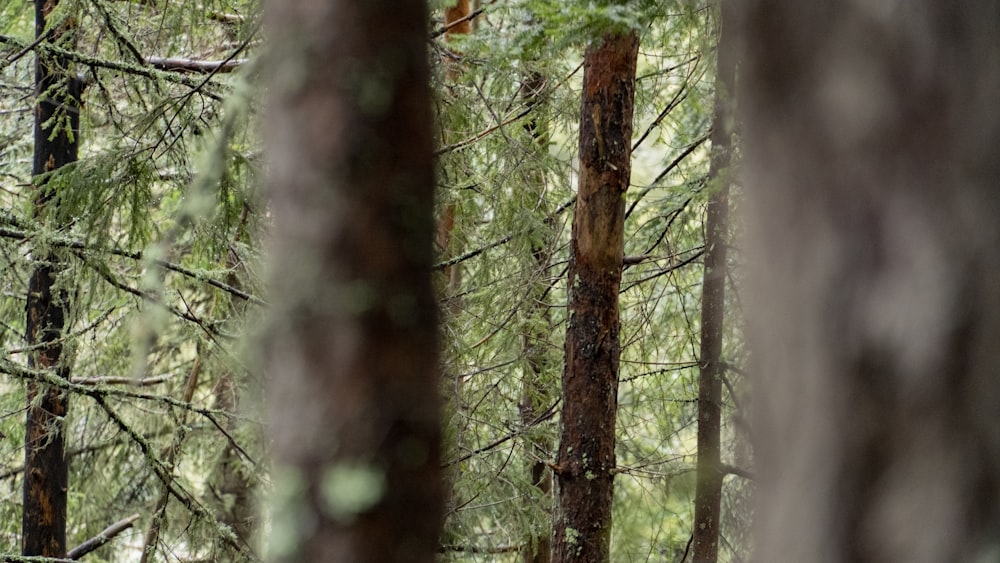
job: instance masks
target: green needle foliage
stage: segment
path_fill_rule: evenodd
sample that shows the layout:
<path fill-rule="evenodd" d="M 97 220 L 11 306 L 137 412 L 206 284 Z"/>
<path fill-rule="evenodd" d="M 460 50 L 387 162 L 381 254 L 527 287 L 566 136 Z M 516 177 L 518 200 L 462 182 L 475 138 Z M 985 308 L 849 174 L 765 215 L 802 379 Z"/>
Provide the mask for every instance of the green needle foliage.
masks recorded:
<path fill-rule="evenodd" d="M 29 2 L 6 3 L 0 10 L 1 58 L 0 94 L 0 257 L 2 261 L 0 315 L 7 365 L 0 402 L 0 461 L 4 492 L 0 499 L 0 546 L 18 546 L 24 413 L 24 379 L 42 375 L 25 372 L 24 307 L 29 257 L 53 249 L 65 264 L 55 283 L 68 291 L 71 315 L 63 341 L 72 376 L 66 432 L 70 482 L 67 533 L 70 548 L 135 512 L 142 515 L 133 528 L 88 558 L 107 561 L 136 561 L 147 547 L 150 560 L 249 560 L 259 551 L 252 533 L 259 523 L 254 502 L 265 472 L 253 380 L 241 357 L 241 336 L 262 300 L 255 274 L 259 233 L 266 216 L 256 190 L 259 150 L 255 126 L 254 65 L 242 64 L 232 72 L 196 72 L 152 63 L 158 58 L 212 61 L 253 59 L 259 40 L 256 2 L 116 2 L 101 0 L 63 0 L 47 20 L 49 29 L 73 29 L 52 47 L 34 46 L 34 10 Z M 80 160 L 43 178 L 31 178 L 33 60 L 44 47 L 72 61 L 64 71 L 86 83 L 80 119 Z M 35 207 L 33 186 L 43 179 L 54 195 L 42 210 Z M 55 127 L 67 127 L 68 114 L 57 114 Z M 54 90 L 40 94 L 59 100 L 68 94 Z"/>
<path fill-rule="evenodd" d="M 56 283 L 68 291 L 72 313 L 64 339 L 73 377 L 66 430 L 70 474 L 68 543 L 72 548 L 134 512 L 142 518 L 108 546 L 87 557 L 94 561 L 136 561 L 147 548 L 147 561 L 254 561 L 265 553 L 271 516 L 257 505 L 269 482 L 260 418 L 260 375 L 242 344 L 267 304 L 258 272 L 268 215 L 260 177 L 258 78 L 264 39 L 257 0 L 151 1 L 62 0 L 50 25 L 73 23 L 75 39 L 50 47 L 73 62 L 67 72 L 86 81 L 78 162 L 51 174 L 52 203 L 36 210 L 31 179 L 34 36 L 34 15 L 30 2 L 0 2 L 0 344 L 5 350 L 0 389 L 0 546 L 18 546 L 25 407 L 24 379 L 43 375 L 26 371 L 24 310 L 30 257 L 52 248 L 65 263 Z M 640 35 L 632 182 L 626 195 L 625 265 L 621 291 L 622 349 L 612 561 L 680 560 L 692 531 L 703 208 L 715 186 L 707 179 L 717 31 L 714 4 L 656 0 L 638 2 L 523 0 L 473 2 L 473 31 L 462 35 L 441 33 L 444 9 L 454 1 L 433 1 L 429 44 L 435 75 L 438 157 L 439 255 L 448 501 L 441 558 L 458 561 L 515 561 L 542 545 L 551 527 L 552 493 L 539 481 L 555 458 L 566 312 L 566 279 L 574 198 L 583 48 L 609 30 L 637 29 Z M 737 476 L 726 478 L 721 560 L 737 561 L 747 553 L 748 484 Z M 740 424 L 739 370 L 732 370 L 724 396 L 723 459 L 750 465 Z M 366 503 L 365 493 L 340 482 L 374 489 L 367 476 L 334 479 L 336 502 Z M 728 322 L 723 357 L 737 367 L 743 356 L 739 321 Z M 234 71 L 183 68 L 183 61 L 237 62 Z M 730 306 L 738 320 L 739 289 L 729 289 Z"/>

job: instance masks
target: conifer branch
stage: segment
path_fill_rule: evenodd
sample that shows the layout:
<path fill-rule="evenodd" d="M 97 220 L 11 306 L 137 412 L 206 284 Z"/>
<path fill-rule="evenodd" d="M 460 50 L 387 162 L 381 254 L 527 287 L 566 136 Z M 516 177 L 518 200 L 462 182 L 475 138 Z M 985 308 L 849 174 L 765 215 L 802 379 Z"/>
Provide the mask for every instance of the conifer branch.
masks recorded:
<path fill-rule="evenodd" d="M 170 72 L 140 65 L 108 60 L 65 49 L 49 44 L 43 45 L 38 39 L 28 44 L 9 35 L 0 35 L 0 42 L 22 47 L 18 54 L 7 59 L 3 67 L 12 63 L 28 52 L 33 51 L 46 52 L 92 68 L 102 68 L 122 72 L 155 80 L 161 79 L 170 82 L 186 86 L 195 91 L 200 91 L 206 96 L 216 101 L 222 101 L 223 97 L 218 94 L 204 89 L 205 82 L 195 80 L 182 74 Z"/>
<path fill-rule="evenodd" d="M 505 435 L 482 447 L 467 453 L 443 464 L 442 467 L 446 468 L 462 462 L 482 453 L 492 450 L 510 440 L 523 434 L 535 426 L 551 418 L 556 414 L 560 399 L 556 399 L 549 407 L 533 420 L 516 430 Z"/>
<path fill-rule="evenodd" d="M 259 305 L 267 305 L 264 300 L 230 285 L 175 263 L 159 259 L 152 259 L 150 262 L 166 269 L 190 278 L 207 284 L 246 301 Z M 96 248 L 81 241 L 65 237 L 53 237 L 45 241 L 49 244 L 56 247 L 95 253 L 105 253 L 142 262 L 147 259 L 142 252 L 100 247 Z M 26 232 L 8 228 L 0 227 L 0 237 L 18 240 L 28 240 L 31 236 Z M 21 222 L 9 215 L 4 215 L 0 220 L 20 226 Z"/>
<path fill-rule="evenodd" d="M 661 181 L 685 159 L 706 141 L 711 137 L 711 131 L 709 131 L 701 137 L 697 139 L 682 151 L 650 184 L 641 190 L 626 212 L 625 217 L 628 218 L 632 213 L 640 201 L 652 190 L 658 187 Z"/>
<path fill-rule="evenodd" d="M 494 248 L 507 244 L 517 236 L 523 235 L 528 232 L 526 231 L 516 233 L 512 233 L 486 245 L 476 248 L 449 260 L 437 263 L 432 266 L 432 271 L 438 271 L 450 266 L 466 261 Z M 549 220 L 556 217 L 572 206 L 576 200 L 575 195 L 554 210 L 545 220 Z"/>
<path fill-rule="evenodd" d="M 215 526 L 221 539 L 249 561 L 258 561 L 257 557 L 238 541 L 228 528 L 213 515 L 174 479 L 170 471 L 155 454 L 149 442 L 140 434 L 123 420 L 107 403 L 103 395 L 92 395 L 93 399 L 102 409 L 111 421 L 135 443 L 150 464 L 154 473 L 169 492 L 176 499 L 194 515 Z"/>

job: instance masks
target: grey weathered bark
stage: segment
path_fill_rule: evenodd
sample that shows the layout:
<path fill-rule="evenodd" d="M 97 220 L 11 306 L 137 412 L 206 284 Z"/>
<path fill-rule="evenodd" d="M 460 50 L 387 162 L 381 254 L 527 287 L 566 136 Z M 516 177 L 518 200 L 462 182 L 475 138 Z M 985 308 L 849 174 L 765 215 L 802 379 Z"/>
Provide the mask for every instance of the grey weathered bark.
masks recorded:
<path fill-rule="evenodd" d="M 827 3 L 792 0 L 744 1 L 745 58 L 741 68 L 741 107 L 745 108 L 745 188 L 750 213 L 751 333 L 755 362 L 754 385 L 757 492 L 757 561 L 919 563 L 950 561 L 996 561 L 1000 555 L 1000 427 L 996 424 L 1000 405 L 1000 283 L 1000 157 L 1000 108 L 995 97 L 1000 88 L 1000 4 L 973 0 Z"/>
<path fill-rule="evenodd" d="M 66 521 L 68 478 L 68 463 L 65 453 L 65 419 L 69 406 L 68 396 L 57 388 L 29 381 L 27 388 L 27 403 L 22 524 L 22 554 L 63 558 L 66 552 Z M 36 218 L 44 222 L 51 209 L 45 210 L 55 196 L 47 183 L 50 174 L 77 160 L 82 82 L 68 72 L 72 65 L 65 57 L 52 56 L 42 51 L 36 57 L 35 76 L 37 102 L 35 110 L 33 175 Z M 34 255 L 26 306 L 26 333 L 29 347 L 28 364 L 31 368 L 51 371 L 60 377 L 69 379 L 70 370 L 62 355 L 63 346 L 61 341 L 69 308 L 68 291 L 56 281 L 63 267 L 56 252 L 50 249 Z M 46 18 L 58 3 L 52 0 L 35 0 L 36 36 L 42 44 L 65 40 L 75 31 L 72 22 L 46 30 Z"/>
<path fill-rule="evenodd" d="M 571 257 L 568 281 L 570 318 L 566 334 L 559 449 L 556 465 L 557 502 L 553 525 L 553 562 L 609 560 L 613 484 L 615 467 L 615 436 L 620 348 L 618 299 L 623 261 L 625 195 L 630 179 L 631 139 L 638 37 L 635 32 L 609 33 L 586 50 L 580 120 L 580 177 L 572 230 Z"/>
<path fill-rule="evenodd" d="M 427 4 L 420 0 L 285 0 L 268 3 L 265 15 L 273 48 L 269 80 L 271 100 L 265 134 L 272 191 L 271 318 L 264 342 L 268 376 L 275 487 L 280 494 L 270 541 L 281 561 L 434 561 L 441 519 L 438 341 L 436 303 L 431 281 L 434 230 L 431 113 L 427 58 Z"/>
<path fill-rule="evenodd" d="M 706 247 L 704 258 L 700 343 L 697 441 L 697 467 L 692 555 L 694 563 L 715 563 L 718 559 L 723 474 L 721 470 L 721 429 L 723 364 L 722 360 L 729 219 L 729 201 L 733 139 L 733 104 L 735 100 L 736 54 L 732 46 L 732 33 L 726 26 L 732 0 L 720 0 L 713 128 L 711 136 L 712 148 L 709 173 L 711 194 L 707 207 L 705 227 L 706 233 Z"/>

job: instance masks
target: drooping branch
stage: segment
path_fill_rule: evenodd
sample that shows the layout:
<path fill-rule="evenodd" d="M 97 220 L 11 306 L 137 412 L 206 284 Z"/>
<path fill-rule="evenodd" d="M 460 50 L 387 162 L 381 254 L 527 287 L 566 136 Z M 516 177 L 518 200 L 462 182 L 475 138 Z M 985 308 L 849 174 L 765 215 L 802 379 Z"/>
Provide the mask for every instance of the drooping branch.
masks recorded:
<path fill-rule="evenodd" d="M 178 500 L 189 511 L 196 516 L 212 524 L 217 528 L 222 539 L 248 561 L 258 561 L 257 557 L 244 545 L 239 542 L 218 519 L 201 504 L 175 480 L 166 466 L 153 451 L 152 445 L 140 434 L 123 420 L 119 414 L 107 404 L 104 395 L 95 395 L 91 397 L 105 413 L 114 425 L 130 437 L 133 442 L 138 446 L 143 455 L 149 463 L 153 472 L 172 496 Z"/>
<path fill-rule="evenodd" d="M 156 265 L 212 286 L 241 299 L 260 305 L 267 305 L 264 300 L 230 285 L 175 263 L 159 259 L 150 259 L 141 252 L 110 248 L 96 248 L 82 241 L 66 237 L 57 236 L 50 238 L 45 242 L 56 247 L 89 252 L 105 253 L 138 261 L 149 261 Z M 25 231 L 0 227 L 0 237 L 18 240 L 27 240 L 32 236 Z M 20 226 L 21 222 L 6 214 L 0 221 L 6 222 Z"/>
<path fill-rule="evenodd" d="M 47 371 L 34 370 L 18 364 L 12 361 L 0 358 L 0 373 L 8 375 L 22 380 L 39 382 L 61 390 L 93 398 L 95 400 L 112 397 L 154 402 L 198 414 L 208 420 L 227 440 L 230 446 L 240 453 L 250 464 L 257 466 L 257 461 L 252 457 L 237 443 L 235 439 L 221 424 L 216 416 L 229 416 L 233 413 L 199 407 L 191 403 L 163 395 L 154 395 L 112 387 L 79 385 L 61 378 Z"/>

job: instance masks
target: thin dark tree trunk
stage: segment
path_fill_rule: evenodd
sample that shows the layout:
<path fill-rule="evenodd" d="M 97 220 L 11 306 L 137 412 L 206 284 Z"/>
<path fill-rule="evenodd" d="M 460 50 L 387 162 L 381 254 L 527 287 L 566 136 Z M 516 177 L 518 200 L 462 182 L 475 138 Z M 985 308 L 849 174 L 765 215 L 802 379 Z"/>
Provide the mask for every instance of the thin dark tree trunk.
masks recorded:
<path fill-rule="evenodd" d="M 748 253 L 755 420 L 756 562 L 934 563 L 946 561 L 998 561 L 1000 529 L 1000 377 L 1000 222 L 1000 104 L 1000 3 L 966 0 L 853 3 L 753 0 L 741 3 L 747 36 L 741 65 L 740 106 L 745 109 L 745 191 L 750 211 Z"/>
<path fill-rule="evenodd" d="M 68 396 L 56 388 L 29 381 L 27 388 L 27 404 L 22 525 L 22 554 L 63 558 L 66 552 L 66 521 L 68 478 L 68 464 L 65 454 L 65 417 L 68 411 Z M 36 82 L 35 137 L 33 170 L 36 217 L 42 222 L 54 210 L 46 208 L 54 195 L 46 185 L 47 175 L 77 160 L 79 133 L 79 117 L 82 82 L 66 72 L 72 65 L 67 59 L 42 53 L 36 59 Z M 69 307 L 68 292 L 56 282 L 62 269 L 59 257 L 51 249 L 33 257 L 33 269 L 29 282 L 26 310 L 26 331 L 29 348 L 28 363 L 31 368 L 51 371 L 63 378 L 69 379 L 69 366 L 62 359 L 62 338 Z M 74 32 L 71 24 L 45 31 L 46 18 L 58 2 L 50 0 L 36 0 L 36 38 L 48 34 L 42 43 L 53 43 Z"/>
<path fill-rule="evenodd" d="M 550 268 L 551 221 L 545 221 L 545 231 L 534 236 L 531 249 L 535 268 L 541 279 L 534 282 L 529 292 L 530 307 L 528 324 L 529 328 L 524 337 L 525 356 L 530 369 L 524 376 L 520 409 L 521 423 L 527 427 L 547 408 L 553 394 L 554 381 L 547 376 L 553 367 L 546 350 L 551 330 L 548 295 L 551 287 L 545 274 Z M 551 457 L 552 444 L 550 438 L 529 433 L 528 448 L 534 458 L 528 461 L 532 484 L 537 490 L 537 495 L 529 497 L 531 503 L 542 504 L 545 512 L 551 514 L 551 499 L 552 477 L 546 463 Z M 551 559 L 551 533 L 547 529 L 530 539 L 522 554 L 522 563 L 548 563 Z M 545 201 L 545 175 L 543 167 L 528 167 L 525 178 L 530 201 Z M 521 96 L 527 106 L 536 106 L 545 81 L 540 73 L 532 72 L 521 86 Z M 525 124 L 524 129 L 532 138 L 540 154 L 547 150 L 546 133 L 539 122 L 536 111 Z M 539 208 L 540 213 L 547 216 L 547 209 L 544 205 Z"/>
<path fill-rule="evenodd" d="M 638 39 L 637 33 L 610 33 L 587 49 L 584 64 L 584 80 L 580 119 L 580 178 L 572 232 L 572 253 L 568 280 L 570 317 L 566 335 L 559 450 L 556 466 L 557 502 L 553 528 L 553 562 L 609 560 L 613 484 L 615 468 L 615 435 L 620 348 L 618 303 L 623 257 L 625 195 L 630 179 L 630 152 Z"/>
<path fill-rule="evenodd" d="M 246 467 L 236 448 L 231 444 L 227 444 L 213 472 L 212 487 L 219 501 L 219 506 L 216 512 L 220 521 L 231 528 L 241 544 L 245 545 L 249 551 L 254 552 L 257 515 L 257 487 L 250 468 Z M 243 407 L 241 403 L 246 395 L 245 382 L 234 370 L 226 369 L 219 375 L 213 391 L 216 409 L 230 414 L 226 417 L 225 428 L 231 436 L 248 430 L 238 415 Z M 247 203 L 243 208 L 240 222 L 226 258 L 225 266 L 228 273 L 226 281 L 229 286 L 242 290 L 244 286 L 243 277 L 246 272 L 246 267 L 236 250 L 243 232 L 247 229 L 251 211 Z M 230 297 L 223 300 L 229 317 L 237 317 L 244 314 Z"/>
<path fill-rule="evenodd" d="M 285 492 L 277 506 L 271 544 L 279 561 L 431 562 L 435 559 L 441 522 L 439 381 L 436 301 L 431 281 L 434 231 L 431 112 L 427 50 L 427 4 L 420 0 L 284 0 L 269 3 L 266 16 L 273 47 L 270 87 L 271 103 L 266 132 L 272 190 L 271 321 L 264 343 L 268 370 L 275 490 Z"/>
<path fill-rule="evenodd" d="M 729 217 L 729 197 L 731 177 L 732 133 L 732 107 L 735 78 L 735 64 L 724 13 L 731 0 L 721 0 L 719 8 L 719 32 L 714 118 L 711 140 L 712 148 L 709 175 L 712 192 L 707 206 L 702 301 L 697 444 L 697 468 L 693 540 L 693 563 L 715 563 L 718 559 L 723 474 L 720 469 L 721 458 L 722 362 Z"/>

